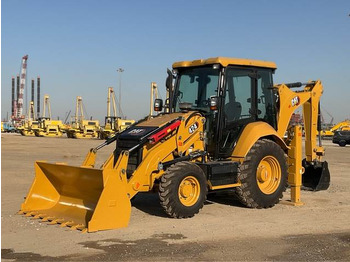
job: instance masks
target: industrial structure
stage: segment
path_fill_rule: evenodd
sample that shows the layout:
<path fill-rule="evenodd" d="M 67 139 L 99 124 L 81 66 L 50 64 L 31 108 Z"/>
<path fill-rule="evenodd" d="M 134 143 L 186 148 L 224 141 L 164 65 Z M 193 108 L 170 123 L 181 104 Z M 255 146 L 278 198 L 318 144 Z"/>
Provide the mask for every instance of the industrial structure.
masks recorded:
<path fill-rule="evenodd" d="M 27 104 L 27 101 L 24 101 L 24 93 L 27 97 L 27 77 L 28 59 L 28 55 L 22 56 L 21 63 L 20 74 L 17 75 L 15 79 L 14 75 L 11 79 L 11 119 L 8 120 L 10 125 L 12 125 L 17 128 L 21 127 L 22 131 L 24 125 L 28 126 L 28 121 L 33 121 L 40 116 L 40 76 L 37 77 L 37 115 L 35 115 L 35 82 L 33 78 L 31 81 L 31 98 L 27 109 L 23 106 Z"/>

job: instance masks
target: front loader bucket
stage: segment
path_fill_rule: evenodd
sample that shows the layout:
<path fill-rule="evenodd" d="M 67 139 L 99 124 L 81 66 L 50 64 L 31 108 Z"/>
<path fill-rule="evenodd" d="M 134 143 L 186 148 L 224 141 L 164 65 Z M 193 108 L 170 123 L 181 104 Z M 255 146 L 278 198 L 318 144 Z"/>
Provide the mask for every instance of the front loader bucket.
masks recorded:
<path fill-rule="evenodd" d="M 302 184 L 304 188 L 304 189 L 309 190 L 318 191 L 322 190 L 326 190 L 329 188 L 330 182 L 330 174 L 327 161 L 321 162 L 318 163 L 317 166 L 309 164 L 304 159 L 303 162 L 303 167 L 305 168 L 305 172 L 302 176 Z"/>
<path fill-rule="evenodd" d="M 21 207 L 21 213 L 50 222 L 50 224 L 59 224 L 81 230 L 91 232 L 116 228 L 127 227 L 129 221 L 131 210 L 131 204 L 126 192 L 126 184 L 117 173 L 115 169 L 95 169 L 84 167 L 77 167 L 59 164 L 52 164 L 44 162 L 35 162 L 35 179 L 25 200 Z"/>

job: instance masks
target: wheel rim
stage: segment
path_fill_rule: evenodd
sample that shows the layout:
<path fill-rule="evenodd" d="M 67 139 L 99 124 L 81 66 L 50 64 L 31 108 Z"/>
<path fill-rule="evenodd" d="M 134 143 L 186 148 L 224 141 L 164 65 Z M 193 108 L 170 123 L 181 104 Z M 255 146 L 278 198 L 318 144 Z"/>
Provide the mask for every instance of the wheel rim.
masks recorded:
<path fill-rule="evenodd" d="M 280 183 L 281 179 L 281 169 L 280 165 L 278 161 L 275 157 L 271 156 L 265 156 L 260 162 L 257 169 L 256 173 L 257 183 L 260 190 L 265 194 L 273 194 L 277 189 Z"/>
<path fill-rule="evenodd" d="M 200 186 L 199 182 L 196 178 L 192 176 L 188 176 L 183 179 L 180 183 L 178 193 L 179 199 L 182 204 L 186 206 L 191 206 L 195 204 L 199 198 L 200 192 Z"/>

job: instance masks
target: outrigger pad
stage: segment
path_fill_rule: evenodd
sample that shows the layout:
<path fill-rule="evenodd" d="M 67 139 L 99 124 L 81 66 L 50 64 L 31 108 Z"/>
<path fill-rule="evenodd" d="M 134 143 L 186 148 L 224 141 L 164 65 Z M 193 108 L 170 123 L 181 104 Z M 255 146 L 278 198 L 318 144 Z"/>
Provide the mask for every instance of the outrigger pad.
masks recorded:
<path fill-rule="evenodd" d="M 302 163 L 303 167 L 305 168 L 305 172 L 302 176 L 302 181 L 303 189 L 308 190 L 315 191 L 326 190 L 329 188 L 330 184 L 330 174 L 327 161 L 317 163 L 317 165 L 315 165 L 311 164 L 304 159 Z"/>

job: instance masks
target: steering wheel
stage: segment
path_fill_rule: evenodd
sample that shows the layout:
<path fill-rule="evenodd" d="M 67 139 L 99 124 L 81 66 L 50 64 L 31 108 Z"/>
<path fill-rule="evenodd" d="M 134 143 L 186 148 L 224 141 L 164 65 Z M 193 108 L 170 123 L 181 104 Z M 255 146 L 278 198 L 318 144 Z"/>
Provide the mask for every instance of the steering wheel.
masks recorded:
<path fill-rule="evenodd" d="M 203 100 L 198 103 L 198 107 L 208 107 L 209 105 L 209 100 Z"/>

